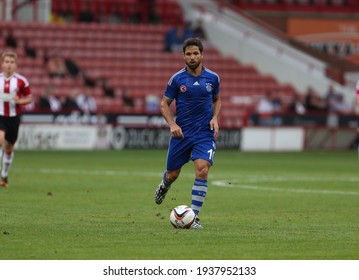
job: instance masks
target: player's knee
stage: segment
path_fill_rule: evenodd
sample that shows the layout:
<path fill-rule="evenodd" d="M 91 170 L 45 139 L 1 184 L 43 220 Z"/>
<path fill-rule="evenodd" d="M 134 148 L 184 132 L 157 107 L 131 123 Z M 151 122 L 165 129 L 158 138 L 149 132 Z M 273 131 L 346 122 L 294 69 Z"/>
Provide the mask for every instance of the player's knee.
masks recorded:
<path fill-rule="evenodd" d="M 12 154 L 13 150 L 14 152 L 14 145 L 12 144 L 9 144 L 5 145 L 4 149 L 5 153 L 9 155 Z"/>
<path fill-rule="evenodd" d="M 207 166 L 201 166 L 197 169 L 196 173 L 196 177 L 200 179 L 207 180 L 209 169 L 209 167 Z"/>

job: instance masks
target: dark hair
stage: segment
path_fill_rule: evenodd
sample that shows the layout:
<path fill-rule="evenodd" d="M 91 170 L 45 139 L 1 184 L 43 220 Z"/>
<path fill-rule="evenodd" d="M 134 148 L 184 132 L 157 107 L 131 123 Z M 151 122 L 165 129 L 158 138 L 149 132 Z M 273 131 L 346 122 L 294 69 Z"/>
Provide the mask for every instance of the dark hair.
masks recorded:
<path fill-rule="evenodd" d="M 203 45 L 200 39 L 196 38 L 189 38 L 185 40 L 183 44 L 183 53 L 185 53 L 185 49 L 190 46 L 197 46 L 202 54 L 203 50 Z"/>

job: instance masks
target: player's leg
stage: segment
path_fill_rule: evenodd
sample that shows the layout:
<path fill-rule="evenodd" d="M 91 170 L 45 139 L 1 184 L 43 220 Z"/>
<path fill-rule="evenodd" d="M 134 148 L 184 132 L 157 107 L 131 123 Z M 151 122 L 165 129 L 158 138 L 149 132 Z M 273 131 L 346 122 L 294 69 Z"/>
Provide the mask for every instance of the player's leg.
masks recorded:
<path fill-rule="evenodd" d="M 192 200 L 191 207 L 196 215 L 195 221 L 192 225 L 191 228 L 199 229 L 203 228 L 198 217 L 200 211 L 202 207 L 207 193 L 208 183 L 207 179 L 208 177 L 208 172 L 210 168 L 211 164 L 206 160 L 201 159 L 197 159 L 194 161 L 195 169 L 195 177 L 194 183 L 192 189 Z"/>
<path fill-rule="evenodd" d="M 0 163 L 2 163 L 3 156 L 4 150 L 5 134 L 6 126 L 6 122 L 3 116 L 0 116 Z M 5 182 L 0 178 L 0 186 L 4 186 L 3 187 L 7 186 Z M 1 177 L 1 173 L 0 175 Z"/>
<path fill-rule="evenodd" d="M 1 161 L 3 153 L 3 147 L 5 139 L 6 123 L 6 122 L 3 116 L 0 116 L 0 161 Z"/>
<path fill-rule="evenodd" d="M 8 178 L 9 170 L 13 161 L 14 157 L 14 144 L 10 143 L 9 142 L 5 140 L 5 142 L 2 160 L 2 166 L 1 173 L 0 186 L 9 187 L 8 180 Z"/>
<path fill-rule="evenodd" d="M 3 150 L 4 142 L 5 132 L 4 130 L 0 130 L 0 163 L 2 164 L 3 155 L 4 151 Z M 6 187 L 4 186 L 6 185 L 4 181 L 0 178 L 0 186 Z M 1 173 L 0 175 L 1 177 Z"/>
<path fill-rule="evenodd" d="M 8 181 L 8 177 L 9 171 L 14 159 L 14 147 L 18 137 L 18 132 L 20 123 L 20 119 L 19 117 L 15 117 L 13 118 L 9 118 L 7 121 L 7 129 L 4 137 L 3 152 L 2 163 L 1 176 L 0 185 L 5 187 L 9 187 Z"/>
<path fill-rule="evenodd" d="M 5 139 L 4 140 L 5 136 L 5 131 L 0 129 L 0 160 L 2 159 L 3 151 L 3 147 Z"/>
<path fill-rule="evenodd" d="M 155 201 L 158 205 L 162 203 L 167 193 L 170 188 L 172 183 L 177 179 L 181 171 L 182 166 L 189 161 L 190 155 L 190 145 L 189 141 L 183 138 L 171 138 L 167 156 L 166 170 L 163 175 L 162 180 L 156 189 L 155 194 Z"/>
<path fill-rule="evenodd" d="M 178 170 L 166 170 L 163 175 L 162 180 L 156 189 L 155 194 L 155 200 L 156 204 L 161 204 L 165 198 L 166 195 L 171 186 L 171 185 L 178 177 L 180 173 L 181 169 L 176 169 Z"/>
<path fill-rule="evenodd" d="M 212 166 L 215 152 L 216 148 L 215 142 L 211 139 L 206 139 L 208 140 L 202 138 L 194 145 L 192 158 L 194 162 L 195 170 L 195 178 L 194 183 L 192 189 L 192 202 L 191 207 L 196 215 L 196 220 L 192 227 L 193 228 L 202 228 L 198 216 L 200 211 L 202 207 L 207 193 L 208 183 L 207 179 L 210 168 Z"/>
<path fill-rule="evenodd" d="M 211 164 L 206 160 L 200 159 L 198 159 L 194 161 L 195 169 L 195 174 L 196 174 L 194 182 L 192 189 L 192 205 L 191 207 L 197 216 L 198 216 L 199 213 L 203 204 L 205 197 L 207 193 L 208 182 L 207 180 L 208 176 L 208 172 L 210 168 Z"/>

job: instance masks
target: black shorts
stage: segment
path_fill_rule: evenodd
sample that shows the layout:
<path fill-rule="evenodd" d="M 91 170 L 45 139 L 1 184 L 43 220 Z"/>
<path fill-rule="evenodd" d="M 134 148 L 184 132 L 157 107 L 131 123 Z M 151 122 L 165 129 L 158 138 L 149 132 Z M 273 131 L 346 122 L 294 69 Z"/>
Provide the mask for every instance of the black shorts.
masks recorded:
<path fill-rule="evenodd" d="M 20 118 L 19 116 L 11 117 L 0 116 L 0 130 L 1 130 L 5 131 L 5 140 L 14 145 L 17 140 L 18 136 L 18 132 L 20 124 Z"/>

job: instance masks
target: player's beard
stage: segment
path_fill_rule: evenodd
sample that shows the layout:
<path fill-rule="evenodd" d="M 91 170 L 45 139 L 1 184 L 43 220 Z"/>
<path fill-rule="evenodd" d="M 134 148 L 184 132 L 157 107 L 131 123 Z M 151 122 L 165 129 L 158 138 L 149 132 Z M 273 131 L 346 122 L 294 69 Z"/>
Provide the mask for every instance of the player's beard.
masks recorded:
<path fill-rule="evenodd" d="M 192 64 L 188 63 L 190 62 L 186 63 L 189 68 L 193 71 L 194 71 L 200 66 L 201 62 L 202 61 L 200 61 L 196 62 L 195 64 Z"/>

